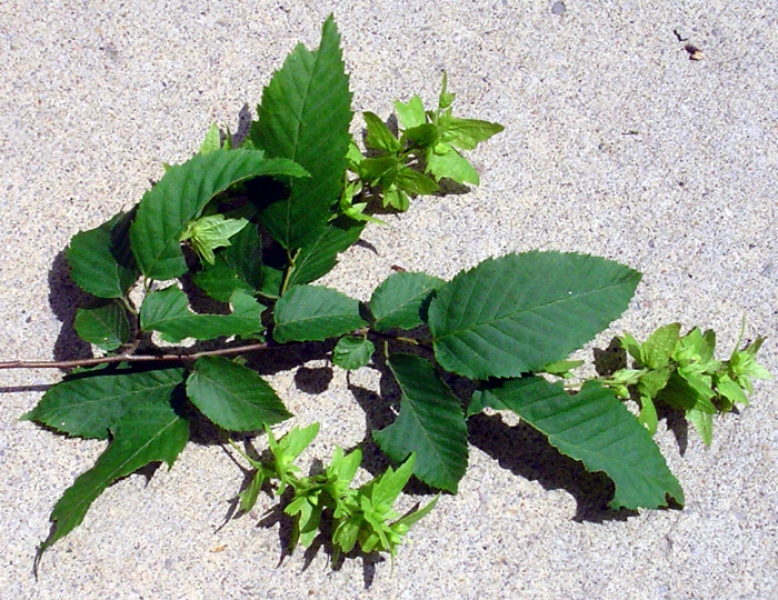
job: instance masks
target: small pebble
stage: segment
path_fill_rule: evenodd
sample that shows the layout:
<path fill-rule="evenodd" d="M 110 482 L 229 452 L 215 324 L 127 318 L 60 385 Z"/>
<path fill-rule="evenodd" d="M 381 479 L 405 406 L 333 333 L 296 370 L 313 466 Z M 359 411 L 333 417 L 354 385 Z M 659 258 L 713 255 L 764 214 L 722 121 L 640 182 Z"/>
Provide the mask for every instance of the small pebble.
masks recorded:
<path fill-rule="evenodd" d="M 556 15 L 560 15 L 564 13 L 566 9 L 565 4 L 560 1 L 556 1 L 552 6 L 552 13 Z"/>

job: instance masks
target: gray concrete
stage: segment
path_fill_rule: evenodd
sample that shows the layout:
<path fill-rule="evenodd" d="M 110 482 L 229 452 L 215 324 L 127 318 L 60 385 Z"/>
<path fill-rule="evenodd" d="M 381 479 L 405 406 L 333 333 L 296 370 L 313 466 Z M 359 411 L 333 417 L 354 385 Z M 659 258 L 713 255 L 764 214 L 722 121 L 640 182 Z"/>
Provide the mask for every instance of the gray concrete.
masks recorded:
<path fill-rule="evenodd" d="M 74 310 L 49 289 L 49 275 L 71 236 L 137 201 L 166 162 L 182 161 L 194 152 L 212 121 L 235 128 L 241 106 L 258 102 L 262 87 L 298 40 L 315 45 L 322 20 L 332 11 L 340 24 L 356 109 L 388 116 L 396 96 L 435 99 L 441 71 L 446 68 L 461 114 L 501 121 L 507 130 L 471 156 L 482 174 L 482 186 L 465 195 L 417 200 L 409 213 L 390 219 L 393 228 L 369 227 L 364 236 L 376 250 L 354 247 L 328 282 L 363 299 L 395 264 L 447 277 L 487 256 L 534 248 L 576 250 L 618 259 L 645 273 L 630 310 L 594 343 L 601 346 L 623 328 L 641 337 L 668 320 L 717 329 L 723 354 L 735 343 L 742 313 L 748 316 L 747 336 L 767 335 L 762 362 L 778 374 L 776 203 L 778 184 L 778 30 L 775 2 L 566 1 L 401 1 L 45 2 L 6 0 L 0 6 L 0 155 L 1 159 L 0 359 L 50 358 L 70 343 L 58 340 L 61 324 Z M 320 552 L 306 571 L 302 552 L 281 564 L 278 530 L 258 528 L 251 517 L 221 525 L 242 474 L 217 445 L 189 445 L 170 473 L 162 469 L 149 481 L 134 475 L 111 487 L 93 506 L 81 527 L 46 554 L 37 584 L 30 573 L 35 546 L 48 533 L 48 516 L 58 496 L 94 461 L 104 444 L 60 438 L 16 417 L 32 408 L 57 371 L 0 372 L 2 407 L 0 423 L 0 596 L 11 599 L 96 598 L 349 598 L 770 599 L 778 597 L 778 441 L 774 382 L 759 384 L 750 409 L 718 420 L 710 449 L 691 434 L 685 454 L 661 424 L 658 439 L 687 494 L 686 509 L 609 516 L 601 511 L 602 493 L 589 479 L 550 457 L 547 469 L 526 466 L 538 448 L 509 433 L 498 462 L 487 451 L 497 445 L 481 438 L 458 496 L 441 498 L 438 509 L 413 530 L 394 565 L 351 559 L 334 573 Z M 305 458 L 328 457 L 336 443 L 353 444 L 364 436 L 364 416 L 340 372 L 320 397 L 296 386 L 293 373 L 279 374 L 274 383 L 302 424 L 321 420 L 322 433 Z M 352 377 L 352 384 L 375 389 L 377 376 L 368 369 Z M 692 61 L 673 30 L 703 51 L 704 60 Z"/>

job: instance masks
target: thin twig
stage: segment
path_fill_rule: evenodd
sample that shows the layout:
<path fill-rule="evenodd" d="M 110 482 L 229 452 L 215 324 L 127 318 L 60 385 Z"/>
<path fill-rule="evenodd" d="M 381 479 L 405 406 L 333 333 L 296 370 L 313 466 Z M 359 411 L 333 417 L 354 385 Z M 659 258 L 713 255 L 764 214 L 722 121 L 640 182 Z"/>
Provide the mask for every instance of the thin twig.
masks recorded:
<path fill-rule="evenodd" d="M 141 355 L 123 354 L 98 358 L 58 361 L 16 361 L 0 362 L 0 369 L 18 369 L 47 368 L 67 369 L 79 367 L 88 367 L 107 363 L 130 362 L 180 361 L 191 361 L 206 356 L 222 356 L 267 349 L 268 343 L 256 343 L 247 345 L 200 352 L 154 355 Z"/>

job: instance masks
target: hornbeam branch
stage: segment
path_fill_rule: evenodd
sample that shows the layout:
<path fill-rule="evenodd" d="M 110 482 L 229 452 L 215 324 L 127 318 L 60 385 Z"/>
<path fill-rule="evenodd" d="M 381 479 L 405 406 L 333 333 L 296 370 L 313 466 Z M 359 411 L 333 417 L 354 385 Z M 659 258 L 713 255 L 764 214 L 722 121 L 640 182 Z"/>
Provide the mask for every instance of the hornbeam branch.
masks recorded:
<path fill-rule="evenodd" d="M 79 367 L 89 367 L 109 363 L 129 362 L 192 361 L 205 356 L 222 356 L 267 349 L 268 343 L 256 343 L 247 345 L 200 352 L 153 355 L 143 355 L 123 354 L 98 358 L 56 361 L 16 361 L 0 362 L 0 370 L 7 369 L 22 369 L 45 368 L 69 369 Z"/>

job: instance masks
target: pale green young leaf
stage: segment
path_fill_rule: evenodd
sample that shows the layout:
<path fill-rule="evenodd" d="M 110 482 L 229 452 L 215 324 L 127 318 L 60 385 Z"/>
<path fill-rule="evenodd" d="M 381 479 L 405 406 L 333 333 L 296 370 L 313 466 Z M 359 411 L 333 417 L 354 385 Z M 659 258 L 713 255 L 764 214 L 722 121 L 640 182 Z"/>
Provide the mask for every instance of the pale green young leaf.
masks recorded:
<path fill-rule="evenodd" d="M 517 377 L 523 373 L 541 370 L 546 364 L 565 357 L 591 339 L 626 309 L 640 278 L 639 272 L 618 263 L 598 257 L 569 253 L 531 251 L 527 253 L 507 255 L 497 259 L 487 259 L 468 271 L 463 271 L 438 291 L 429 307 L 429 324 L 434 340 L 435 355 L 443 369 L 474 379 L 486 379 L 490 377 Z"/>
<path fill-rule="evenodd" d="M 189 423 L 178 416 L 168 403 L 150 402 L 140 402 L 111 427 L 112 441 L 91 469 L 79 476 L 71 487 L 66 490 L 53 509 L 50 519 L 53 523 L 50 535 L 39 547 L 36 564 L 45 550 L 80 524 L 93 501 L 113 482 L 152 462 L 165 461 L 170 469 L 189 438 Z"/>
<path fill-rule="evenodd" d="M 451 107 L 455 99 L 455 94 L 448 92 L 447 87 L 447 73 L 448 72 L 444 71 L 442 80 L 441 91 L 439 95 L 438 108 L 439 111 L 443 111 Z"/>
<path fill-rule="evenodd" d="M 467 467 L 468 459 L 467 431 L 460 401 L 438 376 L 429 362 L 417 356 L 409 354 L 392 354 L 389 359 L 389 365 L 402 392 L 399 414 L 394 422 L 384 429 L 373 431 L 373 436 L 381 449 L 396 462 L 403 462 L 413 451 L 417 456 L 414 473 L 419 479 L 434 487 L 454 492 Z"/>
<path fill-rule="evenodd" d="M 434 509 L 441 494 L 436 494 L 434 498 L 422 508 L 420 509 L 418 504 L 399 519 L 393 523 L 391 525 L 392 530 L 400 536 L 403 536 L 407 533 L 411 526 L 420 520 Z"/>
<path fill-rule="evenodd" d="M 435 193 L 440 189 L 438 184 L 432 179 L 423 174 L 408 167 L 399 168 L 399 170 L 394 178 L 394 183 L 398 188 L 411 195 L 427 195 Z"/>
<path fill-rule="evenodd" d="M 552 384 L 539 376 L 505 381 L 484 393 L 494 396 L 527 423 L 548 437 L 549 442 L 562 453 L 582 462 L 590 472 L 602 471 L 615 483 L 615 495 L 609 506 L 616 509 L 656 508 L 667 505 L 667 495 L 671 496 L 680 504 L 684 503 L 683 492 L 678 482 L 668 468 L 664 458 L 648 432 L 612 393 L 595 382 L 587 381 L 578 394 L 570 395 L 559 382 Z"/>
<path fill-rule="evenodd" d="M 445 143 L 441 143 L 427 153 L 427 172 L 433 174 L 437 180 L 447 178 L 462 184 L 469 183 L 476 185 L 480 184 L 480 178 L 478 173 L 469 161 L 460 154 L 457 150 Z"/>
<path fill-rule="evenodd" d="M 626 332 L 618 339 L 623 349 L 627 351 L 630 356 L 636 361 L 641 362 L 641 344 L 629 333 Z"/>
<path fill-rule="evenodd" d="M 423 273 L 399 272 L 388 276 L 374 291 L 369 302 L 371 312 L 375 320 L 372 327 L 377 331 L 385 332 L 392 328 L 413 329 L 426 321 L 426 312 L 435 290 L 441 288 L 446 282 L 441 279 Z"/>
<path fill-rule="evenodd" d="M 392 507 L 413 474 L 416 461 L 416 455 L 412 452 L 408 457 L 396 470 L 390 467 L 380 476 L 373 483 L 370 494 L 374 510 L 384 512 L 383 516 L 391 510 L 393 511 Z"/>
<path fill-rule="evenodd" d="M 248 220 L 241 218 L 236 219 L 226 218 L 224 214 L 219 213 L 212 215 L 204 216 L 190 222 L 182 234 L 181 241 L 188 241 L 203 261 L 211 265 L 215 263 L 214 249 L 230 246 L 230 238 L 238 233 L 248 225 Z"/>
<path fill-rule="evenodd" d="M 713 434 L 713 420 L 714 414 L 709 412 L 695 409 L 690 409 L 686 414 L 688 420 L 692 423 L 706 446 L 710 446 Z"/>
<path fill-rule="evenodd" d="M 252 510 L 256 504 L 260 492 L 263 484 L 265 481 L 265 471 L 262 469 L 257 469 L 251 479 L 248 486 L 238 494 L 239 502 L 239 511 L 242 513 L 246 513 Z"/>
<path fill-rule="evenodd" d="M 731 377 L 745 391 L 749 393 L 753 392 L 753 385 L 750 378 L 761 379 L 772 379 L 773 375 L 765 368 L 756 361 L 756 355 L 765 339 L 760 336 L 742 350 L 734 349 L 729 361 L 728 366 Z"/>
<path fill-rule="evenodd" d="M 383 188 L 382 194 L 383 196 L 383 206 L 386 207 L 390 206 L 401 212 L 407 211 L 410 205 L 409 199 L 406 193 L 398 188 L 393 184 L 390 188 Z"/>
<path fill-rule="evenodd" d="M 110 220 L 94 229 L 77 233 L 71 240 L 66 256 L 70 267 L 71 278 L 84 291 L 101 298 L 121 298 L 138 278 L 139 272 L 130 256 L 129 261 L 121 255 L 120 249 L 117 245 L 118 239 L 114 232 L 119 230 L 124 223 L 125 213 L 119 213 Z"/>
<path fill-rule="evenodd" d="M 139 205 L 135 220 L 130 230 L 132 249 L 141 272 L 150 279 L 166 280 L 178 277 L 188 270 L 180 246 L 181 237 L 190 222 L 198 218 L 205 207 L 216 195 L 247 179 L 262 176 L 280 176 L 305 177 L 309 174 L 296 163 L 286 159 L 265 159 L 262 152 L 245 150 L 218 150 L 205 155 L 199 154 L 181 165 L 172 166 L 152 189 L 145 193 Z"/>
<path fill-rule="evenodd" d="M 641 406 L 640 411 L 638 416 L 638 420 L 652 436 L 656 433 L 658 425 L 658 417 L 655 405 L 651 396 L 647 395 L 640 395 Z"/>
<path fill-rule="evenodd" d="M 319 431 L 319 423 L 315 422 L 305 428 L 295 427 L 277 441 L 269 426 L 264 426 L 268 439 L 268 445 L 274 457 L 275 471 L 281 482 L 277 493 L 278 497 L 283 494 L 288 484 L 295 482 L 295 473 L 299 472 L 299 468 L 294 465 L 294 460 L 308 447 Z"/>
<path fill-rule="evenodd" d="M 143 403 L 167 404 L 174 389 L 183 382 L 183 369 L 164 369 L 134 372 L 127 368 L 120 368 L 112 371 L 100 370 L 73 375 L 52 387 L 47 391 L 33 410 L 25 414 L 22 419 L 38 422 L 69 435 L 92 439 L 107 439 L 110 428 L 134 407 Z"/>
<path fill-rule="evenodd" d="M 264 329 L 261 320 L 261 314 L 264 309 L 252 296 L 239 289 L 233 292 L 230 301 L 232 308 L 231 314 L 199 314 L 192 312 L 189 308 L 187 295 L 174 285 L 162 290 L 149 293 L 144 300 L 140 310 L 140 326 L 143 331 L 159 331 L 165 341 L 177 343 L 186 338 L 192 338 L 200 340 L 207 340 L 225 336 L 258 337 Z"/>
<path fill-rule="evenodd" d="M 375 350 L 373 343 L 368 339 L 358 336 L 344 336 L 339 340 L 334 349 L 332 359 L 334 364 L 346 370 L 355 370 L 367 365 Z"/>
<path fill-rule="evenodd" d="M 442 130 L 441 137 L 442 141 L 446 142 L 461 150 L 471 150 L 477 147 L 478 144 L 485 141 L 505 129 L 502 125 L 482 120 L 458 118 L 446 115 L 443 115 L 439 121 L 439 126 Z"/>
<path fill-rule="evenodd" d="M 333 207 L 338 201 L 347 165 L 346 157 L 351 137 L 349 131 L 352 115 L 350 105 L 352 96 L 340 49 L 340 36 L 333 18 L 329 17 L 324 24 L 319 48 L 312 52 L 300 44 L 289 56 L 280 70 L 276 72 L 263 92 L 261 104 L 257 107 L 258 119 L 251 127 L 251 138 L 256 146 L 263 149 L 269 156 L 294 160 L 311 174 L 311 179 L 291 181 L 287 196 L 261 207 L 261 222 L 279 243 L 289 250 L 306 246 L 318 237 L 328 221 Z"/>
<path fill-rule="evenodd" d="M 187 395 L 195 406 L 210 420 L 223 429 L 230 431 L 251 431 L 284 421 L 292 416 L 287 410 L 271 386 L 254 371 L 220 356 L 205 356 L 197 360 L 186 384 Z"/>
<path fill-rule="evenodd" d="M 405 103 L 395 100 L 394 105 L 400 124 L 406 129 L 411 129 L 427 123 L 427 119 L 421 98 L 418 96 L 413 96 L 409 102 Z"/>
<path fill-rule="evenodd" d="M 281 344 L 291 341 L 320 341 L 346 334 L 367 324 L 361 316 L 359 302 L 335 290 L 320 286 L 301 285 L 292 288 L 281 297 L 276 304 L 274 312 L 275 326 L 272 337 Z"/>
<path fill-rule="evenodd" d="M 78 308 L 74 322 L 74 327 L 80 338 L 106 351 L 113 351 L 128 341 L 130 334 L 130 326 L 125 306 L 118 301 L 113 301 L 95 308 Z"/>
<path fill-rule="evenodd" d="M 221 133 L 216 123 L 213 123 L 208 130 L 204 139 L 199 149 L 198 153 L 204 155 L 221 149 Z"/>
<path fill-rule="evenodd" d="M 737 382 L 733 380 L 725 373 L 717 373 L 714 377 L 715 388 L 719 395 L 719 407 L 722 412 L 728 412 L 737 404 L 748 406 L 749 402 L 745 391 Z"/>
<path fill-rule="evenodd" d="M 555 361 L 546 365 L 541 369 L 538 372 L 548 373 L 549 374 L 564 378 L 570 378 L 572 370 L 579 367 L 586 362 L 583 360 L 561 360 L 559 361 Z"/>
<path fill-rule="evenodd" d="M 330 491 L 331 495 L 337 502 L 346 491 L 355 476 L 361 462 L 363 454 L 359 447 L 346 455 L 342 448 L 338 446 L 335 450 L 326 471 L 329 482 L 327 486 Z"/>
<path fill-rule="evenodd" d="M 667 365 L 679 340 L 680 329 L 681 325 L 676 322 L 659 328 L 653 332 L 641 346 L 640 351 L 640 362 L 650 369 L 662 369 Z"/>
<path fill-rule="evenodd" d="M 400 149 L 400 142 L 380 118 L 376 114 L 369 111 L 364 111 L 363 114 L 367 127 L 367 135 L 365 139 L 365 143 L 368 148 L 384 151 L 390 153 L 397 153 Z"/>

